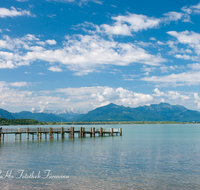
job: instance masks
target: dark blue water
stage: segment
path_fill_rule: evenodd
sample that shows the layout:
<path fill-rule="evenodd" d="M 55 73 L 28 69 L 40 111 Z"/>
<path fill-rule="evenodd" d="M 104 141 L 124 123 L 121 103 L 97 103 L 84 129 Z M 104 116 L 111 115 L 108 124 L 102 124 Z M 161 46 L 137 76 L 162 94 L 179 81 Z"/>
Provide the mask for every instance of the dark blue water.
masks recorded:
<path fill-rule="evenodd" d="M 86 138 L 76 138 L 72 139 L 68 138 L 62 139 L 56 137 L 53 139 L 32 140 L 26 141 L 26 135 L 22 137 L 22 141 L 14 140 L 14 136 L 5 136 L 5 140 L 0 145 L 0 169 L 2 172 L 0 175 L 0 189 L 200 189 L 200 125 L 194 124 L 192 125 L 120 125 L 86 126 L 84 127 L 123 128 L 123 136 Z"/>

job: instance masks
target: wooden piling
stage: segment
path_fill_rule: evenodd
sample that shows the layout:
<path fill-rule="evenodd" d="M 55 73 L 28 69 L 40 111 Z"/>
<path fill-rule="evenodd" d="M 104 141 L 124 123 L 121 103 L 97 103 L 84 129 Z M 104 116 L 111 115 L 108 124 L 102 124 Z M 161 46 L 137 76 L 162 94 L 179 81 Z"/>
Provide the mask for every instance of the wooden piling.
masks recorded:
<path fill-rule="evenodd" d="M 63 130 L 64 132 L 64 127 L 61 127 L 61 138 L 64 138 L 64 133 Z"/>
<path fill-rule="evenodd" d="M 17 140 L 17 134 L 15 132 L 15 140 Z"/>
<path fill-rule="evenodd" d="M 90 137 L 92 137 L 92 127 L 90 127 Z"/>
<path fill-rule="evenodd" d="M 32 133 L 32 140 L 34 140 L 34 133 Z"/>
<path fill-rule="evenodd" d="M 39 129 L 40 133 L 39 134 L 41 140 L 42 138 L 41 128 L 41 126 Z"/>
<path fill-rule="evenodd" d="M 122 136 L 122 128 L 120 128 L 120 136 Z"/>
<path fill-rule="evenodd" d="M 83 129 L 83 137 L 86 137 L 85 128 L 84 126 Z"/>
<path fill-rule="evenodd" d="M 37 139 L 39 139 L 39 128 L 37 128 Z"/>
<path fill-rule="evenodd" d="M 81 138 L 82 136 L 83 138 L 83 129 L 84 128 L 80 127 L 80 134 L 79 132 Z"/>
<path fill-rule="evenodd" d="M 49 131 L 49 137 L 51 140 L 52 136 L 52 128 L 50 126 Z"/>
<path fill-rule="evenodd" d="M 74 127 L 70 127 L 70 138 L 74 138 Z"/>
<path fill-rule="evenodd" d="M 103 136 L 102 131 L 102 127 L 100 127 L 100 137 L 102 137 Z"/>
<path fill-rule="evenodd" d="M 93 127 L 93 129 L 92 134 L 94 138 L 95 136 L 95 127 Z"/>
<path fill-rule="evenodd" d="M 27 139 L 29 139 L 29 128 L 27 126 Z"/>
<path fill-rule="evenodd" d="M 112 137 L 113 135 L 113 128 L 110 128 L 111 132 L 112 133 L 110 133 Z"/>
<path fill-rule="evenodd" d="M 3 135 L 3 142 L 4 140 L 4 133 Z"/>

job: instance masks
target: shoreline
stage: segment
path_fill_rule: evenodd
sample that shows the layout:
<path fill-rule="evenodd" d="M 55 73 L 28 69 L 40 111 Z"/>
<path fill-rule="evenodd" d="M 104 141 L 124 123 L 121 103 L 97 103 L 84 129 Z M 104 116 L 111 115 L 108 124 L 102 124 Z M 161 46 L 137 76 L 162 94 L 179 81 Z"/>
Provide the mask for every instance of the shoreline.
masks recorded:
<path fill-rule="evenodd" d="M 96 121 L 94 121 L 89 122 L 62 122 L 62 125 L 113 125 L 128 124 L 126 125 L 133 124 L 133 125 L 136 124 L 200 124 L 200 122 L 186 122 L 168 121 L 114 121 L 110 122 L 104 121 L 100 122 Z M 61 122 L 37 122 L 39 121 L 32 122 L 28 122 L 30 120 L 26 119 L 25 120 L 26 122 L 13 122 L 12 120 L 8 120 L 5 122 L 0 123 L 1 128 L 2 127 L 5 126 L 9 126 L 30 125 L 61 125 Z M 22 121 L 21 119 L 20 121 Z"/>

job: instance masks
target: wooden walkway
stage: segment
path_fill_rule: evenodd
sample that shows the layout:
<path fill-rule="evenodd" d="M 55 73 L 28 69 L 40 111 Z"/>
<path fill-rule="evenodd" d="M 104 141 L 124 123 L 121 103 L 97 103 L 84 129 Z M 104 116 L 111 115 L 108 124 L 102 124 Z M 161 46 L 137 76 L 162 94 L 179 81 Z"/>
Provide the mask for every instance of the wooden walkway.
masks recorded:
<path fill-rule="evenodd" d="M 57 134 L 57 138 L 62 137 L 60 138 L 65 138 L 65 134 L 69 133 L 69 138 L 74 138 L 75 133 L 79 134 L 78 135 L 78 137 L 86 137 L 87 133 L 88 135 L 89 133 L 90 137 L 94 137 L 97 135 L 101 137 L 101 136 L 105 136 L 107 133 L 109 136 L 118 135 L 122 136 L 122 128 L 115 128 L 103 129 L 101 126 L 100 129 L 95 129 L 95 127 L 90 127 L 90 130 L 85 130 L 85 127 L 76 128 L 72 127 L 68 127 L 52 128 L 54 127 L 47 128 L 43 128 L 39 127 L 41 128 L 6 128 L 8 129 L 4 128 L 0 129 L 0 142 L 2 138 L 3 141 L 4 139 L 4 135 L 7 134 L 15 134 L 15 140 L 17 140 L 17 135 L 19 135 L 19 139 L 21 140 L 22 138 L 22 134 L 26 133 L 27 135 L 27 140 L 28 140 L 30 135 L 32 135 L 32 139 L 34 139 L 34 136 L 37 135 L 37 139 L 42 139 L 42 135 L 46 136 L 45 137 L 46 140 L 48 135 L 49 139 L 54 138 L 54 134 Z"/>

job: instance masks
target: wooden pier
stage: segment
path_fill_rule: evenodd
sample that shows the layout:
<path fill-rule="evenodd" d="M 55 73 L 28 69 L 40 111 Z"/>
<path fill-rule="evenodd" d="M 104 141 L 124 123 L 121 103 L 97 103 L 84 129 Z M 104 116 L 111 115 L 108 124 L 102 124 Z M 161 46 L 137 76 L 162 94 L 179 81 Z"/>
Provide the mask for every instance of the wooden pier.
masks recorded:
<path fill-rule="evenodd" d="M 69 138 L 74 138 L 74 137 L 77 132 L 79 138 L 80 137 L 86 137 L 87 134 L 89 134 L 91 138 L 92 137 L 98 136 L 101 137 L 107 135 L 111 136 L 118 135 L 122 136 L 122 128 L 115 128 L 103 129 L 101 126 L 100 129 L 95 129 L 95 127 L 90 127 L 90 130 L 85 130 L 85 127 L 76 128 L 72 127 L 68 127 L 52 128 L 54 127 L 46 128 L 40 128 L 42 127 L 35 128 L 31 128 L 27 127 L 29 128 L 6 128 L 0 129 L 0 142 L 2 138 L 3 141 L 4 139 L 4 135 L 7 134 L 15 134 L 15 140 L 17 140 L 17 135 L 19 136 L 19 140 L 23 139 L 22 138 L 22 134 L 27 134 L 27 140 L 29 140 L 31 134 L 33 140 L 35 135 L 37 136 L 37 139 L 42 139 L 42 136 L 44 136 L 46 140 L 48 135 L 49 139 L 54 138 L 54 134 L 58 135 L 57 136 L 57 138 L 65 138 L 65 134 L 69 134 Z"/>

